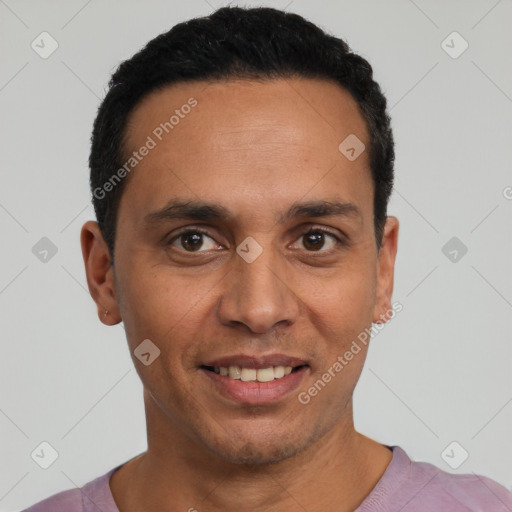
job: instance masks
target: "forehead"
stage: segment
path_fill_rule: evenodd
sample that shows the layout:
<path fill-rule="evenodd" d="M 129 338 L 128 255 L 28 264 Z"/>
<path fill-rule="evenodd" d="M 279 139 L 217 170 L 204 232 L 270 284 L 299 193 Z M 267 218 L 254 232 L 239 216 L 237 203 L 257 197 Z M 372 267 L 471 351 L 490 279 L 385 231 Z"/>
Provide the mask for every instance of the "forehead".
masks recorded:
<path fill-rule="evenodd" d="M 202 136 L 201 129 L 217 128 L 212 136 L 230 135 L 230 139 L 243 137 L 244 133 L 236 128 L 259 130 L 271 134 L 276 131 L 302 128 L 301 132 L 308 138 L 314 139 L 314 132 L 323 137 L 327 131 L 336 132 L 337 136 L 349 130 L 362 138 L 367 136 L 366 124 L 361 114 L 357 103 L 349 92 L 334 82 L 319 79 L 290 78 L 256 81 L 235 79 L 209 82 L 202 81 L 180 82 L 153 91 L 140 100 L 128 117 L 125 130 L 125 139 L 128 147 L 135 146 L 138 141 L 154 131 L 160 123 L 171 121 L 173 135 L 176 139 L 183 130 L 186 137 L 193 135 L 187 128 L 193 128 L 197 136 Z M 189 116 L 187 104 L 192 97 L 198 103 L 193 109 L 193 116 Z M 192 117 L 185 123 L 185 117 Z M 177 130 L 179 123 L 182 129 Z"/>
<path fill-rule="evenodd" d="M 227 81 L 178 83 L 150 93 L 137 105 L 128 118 L 125 133 L 125 160 L 145 145 L 152 147 L 130 174 L 126 194 L 133 194 L 134 205 L 163 206 L 171 195 L 197 200 L 216 200 L 220 197 L 234 205 L 242 193 L 245 202 L 257 207 L 269 200 L 291 203 L 310 192 L 316 196 L 337 195 L 357 203 L 362 201 L 361 194 L 371 194 L 373 186 L 368 165 L 368 152 L 364 151 L 355 161 L 349 161 L 339 150 L 340 143 L 353 134 L 369 149 L 368 132 L 357 103 L 348 92 L 338 85 L 324 80 L 293 78 L 262 81 L 232 80 Z"/>

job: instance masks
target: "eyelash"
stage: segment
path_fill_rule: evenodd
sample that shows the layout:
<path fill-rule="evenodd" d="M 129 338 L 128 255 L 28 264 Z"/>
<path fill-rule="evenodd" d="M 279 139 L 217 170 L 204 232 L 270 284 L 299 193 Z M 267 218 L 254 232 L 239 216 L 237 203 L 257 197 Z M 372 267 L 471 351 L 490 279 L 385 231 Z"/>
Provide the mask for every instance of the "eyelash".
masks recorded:
<path fill-rule="evenodd" d="M 299 238 L 304 237 L 311 234 L 320 232 L 328 235 L 335 239 L 337 247 L 335 247 L 327 251 L 306 251 L 312 254 L 318 253 L 321 254 L 329 254 L 337 250 L 342 246 L 346 246 L 347 242 L 336 235 L 329 230 L 321 227 L 312 227 L 300 235 Z M 171 245 L 182 236 L 188 234 L 202 234 L 212 238 L 207 231 L 200 228 L 187 228 L 186 230 L 182 231 L 177 234 L 172 238 L 166 242 L 167 247 Z M 186 251 L 182 250 L 181 252 L 183 252 L 194 255 L 195 251 Z M 199 251 L 196 253 L 205 252 L 203 251 Z"/>

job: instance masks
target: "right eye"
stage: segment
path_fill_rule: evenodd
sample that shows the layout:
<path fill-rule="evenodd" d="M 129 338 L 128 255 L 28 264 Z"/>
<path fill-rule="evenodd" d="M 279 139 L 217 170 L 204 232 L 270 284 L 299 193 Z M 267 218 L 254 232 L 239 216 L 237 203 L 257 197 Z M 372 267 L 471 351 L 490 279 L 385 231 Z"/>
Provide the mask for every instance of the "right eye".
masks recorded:
<path fill-rule="evenodd" d="M 206 232 L 198 229 L 191 230 L 183 231 L 172 238 L 167 244 L 176 247 L 179 243 L 180 249 L 186 252 L 197 252 L 205 245 L 205 238 L 211 240 L 210 247 L 207 247 L 206 250 L 213 250 L 218 246 Z"/>

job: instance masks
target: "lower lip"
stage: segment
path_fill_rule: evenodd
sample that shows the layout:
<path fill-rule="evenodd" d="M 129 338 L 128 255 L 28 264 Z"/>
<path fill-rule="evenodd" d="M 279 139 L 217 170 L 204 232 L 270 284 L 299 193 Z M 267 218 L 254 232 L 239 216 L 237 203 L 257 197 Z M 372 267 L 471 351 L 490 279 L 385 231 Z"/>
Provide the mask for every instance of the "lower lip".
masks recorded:
<path fill-rule="evenodd" d="M 309 367 L 305 366 L 281 378 L 268 382 L 260 382 L 254 381 L 246 382 L 229 378 L 215 373 L 204 368 L 200 368 L 201 372 L 214 383 L 217 389 L 226 396 L 238 402 L 246 404 L 267 404 L 275 402 L 283 398 L 298 387 L 308 371 Z"/>

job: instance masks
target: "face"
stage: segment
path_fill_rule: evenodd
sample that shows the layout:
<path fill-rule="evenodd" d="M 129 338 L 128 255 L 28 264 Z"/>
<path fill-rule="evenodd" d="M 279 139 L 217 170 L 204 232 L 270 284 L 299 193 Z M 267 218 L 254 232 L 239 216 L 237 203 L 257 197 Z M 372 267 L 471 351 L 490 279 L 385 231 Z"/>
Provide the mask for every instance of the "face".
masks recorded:
<path fill-rule="evenodd" d="M 376 246 L 373 218 L 373 187 L 367 151 L 351 162 L 338 148 L 342 140 L 353 133 L 369 148 L 369 134 L 354 99 L 339 86 L 323 80 L 293 79 L 262 82 L 236 81 L 174 85 L 148 95 L 130 115 L 126 135 L 126 158 L 145 145 L 153 146 L 129 173 L 118 211 L 114 269 L 108 266 L 108 253 L 95 222 L 84 225 L 82 239 L 88 282 L 103 322 L 111 324 L 123 321 L 133 362 L 144 385 L 149 442 L 153 432 L 168 433 L 168 440 L 178 437 L 201 450 L 235 463 L 276 462 L 301 452 L 330 431 L 352 427 L 352 394 L 366 357 L 366 345 L 314 394 L 307 392 L 347 352 L 358 335 L 389 312 L 398 226 L 395 217 L 388 217 L 380 252 Z M 161 352 L 148 366 L 142 363 L 133 353 L 145 339 Z M 293 366 L 291 374 L 263 383 L 251 381 L 255 375 L 263 380 L 271 374 L 253 370 L 270 367 Z M 236 366 L 236 362 L 247 368 L 239 381 L 224 375 L 218 367 Z M 170 128 L 164 124 L 178 110 Z M 283 371 L 274 367 L 275 378 Z"/>

